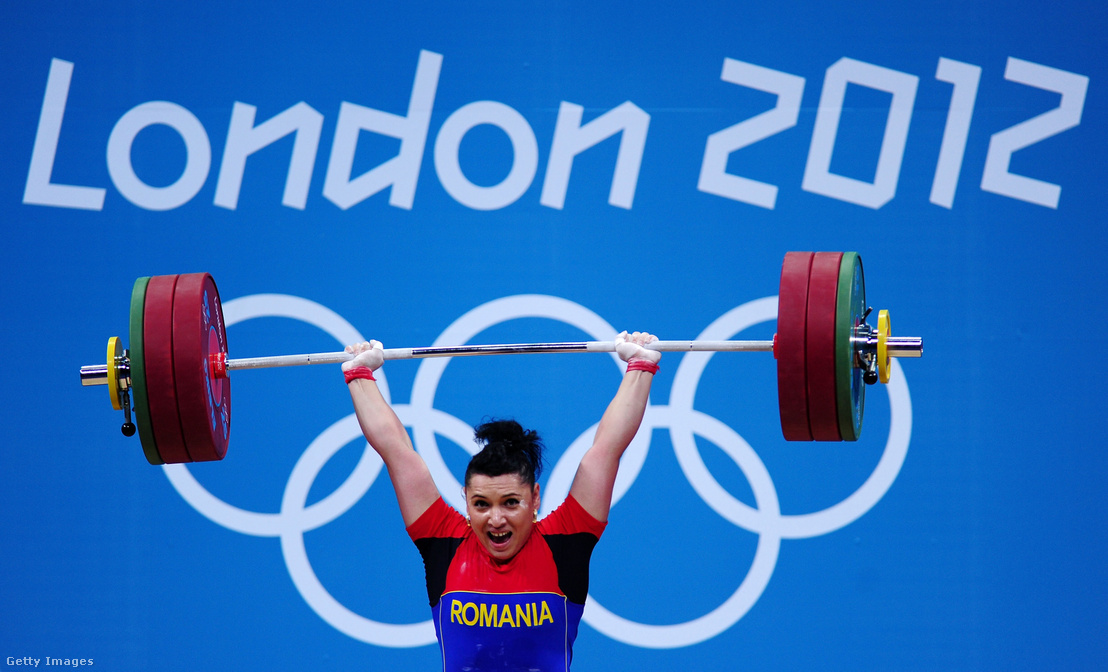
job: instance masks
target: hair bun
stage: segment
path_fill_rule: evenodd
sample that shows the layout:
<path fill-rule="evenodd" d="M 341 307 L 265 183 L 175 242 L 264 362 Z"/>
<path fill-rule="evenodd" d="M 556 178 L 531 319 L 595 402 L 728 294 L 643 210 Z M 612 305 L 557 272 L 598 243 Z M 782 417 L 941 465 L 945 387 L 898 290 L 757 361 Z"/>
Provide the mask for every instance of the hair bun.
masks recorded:
<path fill-rule="evenodd" d="M 524 429 L 516 420 L 504 419 L 498 420 L 494 419 L 486 422 L 475 428 L 475 440 L 482 448 L 467 470 L 467 482 L 470 473 L 482 473 L 493 476 L 509 473 L 518 473 L 528 482 L 535 482 L 543 470 L 542 455 L 544 447 L 537 431 Z"/>
<path fill-rule="evenodd" d="M 477 427 L 475 431 L 475 438 L 478 443 L 486 446 L 499 443 L 514 446 L 538 437 L 534 431 L 526 430 L 517 422 L 513 420 L 492 420 Z"/>

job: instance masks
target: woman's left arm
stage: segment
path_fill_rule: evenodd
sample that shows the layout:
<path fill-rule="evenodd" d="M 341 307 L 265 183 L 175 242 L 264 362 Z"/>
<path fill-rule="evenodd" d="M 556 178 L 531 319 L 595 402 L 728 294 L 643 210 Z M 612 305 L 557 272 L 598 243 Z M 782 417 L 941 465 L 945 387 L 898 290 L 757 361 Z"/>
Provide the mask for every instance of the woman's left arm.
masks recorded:
<path fill-rule="evenodd" d="M 639 429 L 648 401 L 652 381 L 661 353 L 643 348 L 646 344 L 658 340 L 653 335 L 637 332 L 629 336 L 625 332 L 616 339 L 618 353 L 629 365 L 617 393 L 606 410 L 598 426 L 593 444 L 583 457 L 569 492 L 591 516 L 602 522 L 607 521 L 620 460 L 624 452 Z"/>

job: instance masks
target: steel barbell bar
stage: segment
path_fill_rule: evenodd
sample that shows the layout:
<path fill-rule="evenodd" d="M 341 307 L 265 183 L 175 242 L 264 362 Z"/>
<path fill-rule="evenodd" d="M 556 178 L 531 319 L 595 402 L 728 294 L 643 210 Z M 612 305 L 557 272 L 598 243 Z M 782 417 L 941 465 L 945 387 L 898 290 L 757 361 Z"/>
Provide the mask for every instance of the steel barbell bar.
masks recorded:
<path fill-rule="evenodd" d="M 384 361 L 427 358 L 525 354 L 605 353 L 615 352 L 615 341 L 585 341 L 581 342 L 567 342 L 436 346 L 413 348 L 387 348 L 383 349 Z M 242 370 L 343 363 L 352 359 L 355 355 L 342 351 L 270 356 L 217 360 L 213 361 L 213 375 L 225 377 L 226 373 Z M 717 341 L 671 340 L 651 343 L 643 347 L 649 350 L 661 352 L 773 352 L 774 340 L 731 340 Z M 890 337 L 886 340 L 890 357 L 922 357 L 923 345 L 921 337 Z M 81 366 L 80 373 L 82 386 L 109 385 L 107 364 Z M 864 347 L 877 348 L 877 336 L 868 336 Z M 124 371 L 129 373 L 129 364 L 116 364 Z"/>

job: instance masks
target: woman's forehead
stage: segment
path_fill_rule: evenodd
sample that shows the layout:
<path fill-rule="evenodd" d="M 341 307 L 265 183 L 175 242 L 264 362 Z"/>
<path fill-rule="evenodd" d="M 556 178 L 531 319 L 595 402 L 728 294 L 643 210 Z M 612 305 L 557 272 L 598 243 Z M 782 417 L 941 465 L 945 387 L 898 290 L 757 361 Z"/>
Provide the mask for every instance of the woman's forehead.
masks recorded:
<path fill-rule="evenodd" d="M 514 473 L 497 476 L 489 476 L 481 474 L 472 474 L 466 490 L 468 496 L 497 497 L 512 494 L 519 496 L 529 493 L 531 488 L 519 475 Z"/>

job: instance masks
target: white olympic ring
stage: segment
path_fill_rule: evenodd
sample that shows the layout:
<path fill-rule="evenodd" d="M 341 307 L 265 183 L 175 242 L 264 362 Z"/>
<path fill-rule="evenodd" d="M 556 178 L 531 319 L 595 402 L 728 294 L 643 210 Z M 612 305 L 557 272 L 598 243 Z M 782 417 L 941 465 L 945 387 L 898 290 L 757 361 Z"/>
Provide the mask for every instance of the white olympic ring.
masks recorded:
<path fill-rule="evenodd" d="M 692 408 L 700 377 L 714 353 L 685 353 L 677 367 L 668 406 L 649 405 L 640 430 L 622 459 L 613 495 L 613 507 L 634 483 L 646 459 L 652 429 L 668 427 L 679 466 L 699 496 L 724 519 L 759 536 L 750 571 L 732 595 L 708 614 L 684 623 L 654 626 L 625 619 L 604 608 L 590 593 L 582 619 L 602 633 L 623 643 L 646 648 L 676 648 L 703 642 L 734 626 L 760 598 L 774 571 L 782 539 L 812 538 L 838 530 L 865 514 L 887 493 L 905 461 L 911 433 L 912 413 L 907 383 L 897 360 L 892 361 L 894 373 L 888 386 L 891 419 L 888 440 L 875 470 L 853 494 L 824 510 L 803 514 L 782 515 L 773 479 L 755 450 L 727 424 Z M 189 504 L 214 522 L 235 531 L 256 536 L 278 536 L 290 576 L 304 599 L 322 619 L 351 638 L 380 646 L 402 648 L 432 644 L 436 641 L 432 621 L 398 625 L 373 621 L 349 610 L 326 591 L 310 566 L 302 533 L 329 523 L 354 506 L 373 484 L 384 465 L 368 444 L 355 468 L 336 490 L 311 506 L 306 506 L 309 491 L 321 469 L 337 451 L 362 435 L 353 413 L 330 426 L 312 442 L 296 464 L 287 482 L 279 513 L 259 513 L 233 507 L 205 490 L 183 464 L 163 466 L 169 481 Z M 450 359 L 431 358 L 419 363 L 409 404 L 391 404 L 403 423 L 413 429 L 414 445 L 427 464 L 445 501 L 464 512 L 460 484 L 444 462 L 435 434 L 442 435 L 472 455 L 472 426 L 433 407 L 435 391 Z M 617 331 L 596 314 L 567 299 L 542 295 L 517 295 L 490 301 L 460 316 L 432 345 L 461 345 L 484 330 L 508 320 L 533 317 L 561 320 L 600 340 L 612 340 Z M 365 339 L 340 315 L 316 303 L 294 296 L 265 294 L 239 298 L 223 304 L 226 326 L 257 317 L 276 316 L 300 320 L 320 327 L 343 345 Z M 726 340 L 754 325 L 776 319 L 777 297 L 773 296 L 744 303 L 720 317 L 702 332 L 696 340 Z M 744 473 L 754 494 L 755 508 L 737 499 L 718 483 L 702 460 L 694 441 L 697 434 L 719 446 Z M 577 438 L 561 456 L 547 479 L 540 515 L 546 515 L 565 499 L 580 459 L 591 444 L 595 423 Z M 377 375 L 385 400 L 391 399 L 383 369 Z M 624 365 L 613 352 L 619 372 Z"/>

